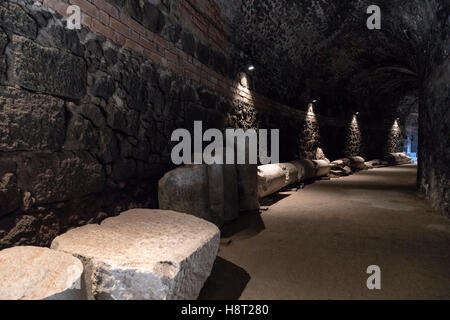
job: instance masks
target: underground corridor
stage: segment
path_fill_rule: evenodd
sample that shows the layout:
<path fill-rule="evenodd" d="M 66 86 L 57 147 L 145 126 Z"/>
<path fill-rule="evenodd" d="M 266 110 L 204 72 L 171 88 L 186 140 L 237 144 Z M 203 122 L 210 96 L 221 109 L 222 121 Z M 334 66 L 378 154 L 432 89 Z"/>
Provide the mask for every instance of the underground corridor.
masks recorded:
<path fill-rule="evenodd" d="M 0 2 L 0 300 L 180 300 L 184 301 L 367 300 L 450 300 L 450 0 L 54 0 L 5 0 Z M 200 315 L 191 303 L 177 315 Z M 269 315 L 269 309 L 258 308 L 262 315 Z"/>

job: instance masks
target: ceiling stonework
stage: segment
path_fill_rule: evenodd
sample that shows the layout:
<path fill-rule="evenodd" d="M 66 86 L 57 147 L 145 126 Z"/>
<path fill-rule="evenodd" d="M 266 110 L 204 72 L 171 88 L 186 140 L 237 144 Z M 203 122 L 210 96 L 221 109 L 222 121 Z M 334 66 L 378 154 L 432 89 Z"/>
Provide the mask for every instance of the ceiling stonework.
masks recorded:
<path fill-rule="evenodd" d="M 424 78 L 433 66 L 447 58 L 450 50 L 450 0 L 386 0 L 382 1 L 364 0 L 337 1 L 333 0 L 243 0 L 234 20 L 234 42 L 246 55 L 247 59 L 257 66 L 254 75 L 255 89 L 292 106 L 299 106 L 303 108 L 305 103 L 313 99 L 319 99 L 322 114 L 337 115 L 348 109 L 362 108 L 371 109 L 391 98 L 393 91 L 397 95 L 413 94 L 418 88 L 418 80 Z M 381 9 L 382 30 L 369 30 L 366 25 L 369 16 L 366 11 L 375 2 Z"/>

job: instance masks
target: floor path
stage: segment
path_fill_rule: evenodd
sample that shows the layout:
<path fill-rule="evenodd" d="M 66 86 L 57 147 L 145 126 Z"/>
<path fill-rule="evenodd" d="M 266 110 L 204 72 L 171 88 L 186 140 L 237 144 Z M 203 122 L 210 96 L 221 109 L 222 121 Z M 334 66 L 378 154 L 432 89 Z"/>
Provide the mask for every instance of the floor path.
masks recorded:
<path fill-rule="evenodd" d="M 321 181 L 307 186 L 303 190 L 283 192 L 275 196 L 274 202 L 262 215 L 244 217 L 233 226 L 229 237 L 224 239 L 213 274 L 200 296 L 205 299 L 386 299 L 450 299 L 450 220 L 433 211 L 428 202 L 418 196 L 415 187 L 417 167 L 413 166 L 398 166 L 364 171 L 349 177 L 328 181 Z M 366 284 L 369 276 L 366 271 L 371 264 L 381 267 L 381 290 L 369 291 Z"/>

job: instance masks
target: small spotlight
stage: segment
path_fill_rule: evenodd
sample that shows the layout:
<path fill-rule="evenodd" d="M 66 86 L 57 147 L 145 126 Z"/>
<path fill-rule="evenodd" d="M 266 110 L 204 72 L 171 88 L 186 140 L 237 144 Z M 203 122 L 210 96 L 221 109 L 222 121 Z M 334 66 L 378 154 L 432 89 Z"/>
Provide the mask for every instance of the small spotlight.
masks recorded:
<path fill-rule="evenodd" d="M 254 65 L 250 65 L 248 68 L 249 72 L 250 71 L 256 70 L 255 69 Z"/>
<path fill-rule="evenodd" d="M 361 113 L 359 112 L 354 113 L 357 115 L 358 115 Z"/>
<path fill-rule="evenodd" d="M 319 101 L 317 100 L 313 100 L 312 103 L 317 103 Z"/>

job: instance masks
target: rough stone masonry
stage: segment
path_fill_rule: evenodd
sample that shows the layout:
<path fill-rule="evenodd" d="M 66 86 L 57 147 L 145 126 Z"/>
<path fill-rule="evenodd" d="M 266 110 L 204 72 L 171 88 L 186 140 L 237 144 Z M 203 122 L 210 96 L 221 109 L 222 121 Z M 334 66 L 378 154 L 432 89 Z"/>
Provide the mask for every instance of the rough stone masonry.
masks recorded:
<path fill-rule="evenodd" d="M 82 30 L 68 30 L 61 12 L 52 11 L 29 0 L 8 0 L 0 2 L 0 248 L 29 244 L 48 246 L 55 237 L 73 227 L 99 222 L 133 207 L 157 208 L 157 181 L 172 168 L 170 134 L 177 128 L 192 128 L 194 120 L 202 120 L 206 129 L 228 127 L 281 129 L 281 161 L 288 161 L 312 154 L 320 144 L 329 158 L 340 159 L 345 148 L 347 131 L 355 111 L 361 111 L 362 140 L 352 139 L 366 159 L 376 158 L 386 139 L 384 126 L 378 115 L 398 117 L 395 94 L 420 96 L 421 127 L 426 137 L 421 139 L 423 153 L 420 182 L 422 189 L 444 213 L 448 213 L 448 139 L 432 140 L 448 128 L 448 83 L 445 71 L 449 40 L 447 14 L 448 6 L 443 1 L 433 0 L 433 6 L 425 7 L 422 1 L 392 1 L 396 7 L 404 7 L 403 11 L 393 10 L 386 18 L 386 31 L 377 33 L 368 45 L 359 25 L 366 15 L 353 14 L 367 9 L 367 1 L 351 1 L 334 6 L 327 2 L 308 1 L 281 6 L 279 1 L 236 1 L 225 10 L 225 1 L 206 1 L 195 10 L 184 1 L 83 1 L 84 20 Z M 255 72 L 248 76 L 249 89 L 239 91 L 240 76 L 251 60 L 256 66 Z M 315 111 L 317 123 L 307 123 L 305 106 L 320 94 L 321 98 Z M 402 51 L 408 45 L 418 49 L 417 57 L 411 57 Z M 425 18 L 421 28 L 416 28 L 414 16 L 419 11 Z M 396 42 L 391 36 L 407 30 L 410 36 Z M 368 60 L 378 60 L 384 68 L 374 70 Z M 283 19 L 281 26 L 273 26 L 271 16 Z M 295 85 L 295 97 L 286 93 L 290 83 Z M 190 66 L 180 71 L 179 56 Z M 56 7 L 61 7 L 70 1 L 52 1 Z M 278 60 L 287 47 L 290 58 Z M 342 55 L 335 57 L 337 43 L 341 44 Z M 398 31 L 396 21 L 402 21 L 403 29 Z M 286 12 L 295 13 L 288 20 Z M 143 41 L 142 34 L 153 41 Z M 428 43 L 431 49 L 422 54 Z M 394 43 L 384 48 L 383 43 Z M 417 86 L 420 81 L 428 86 Z"/>

